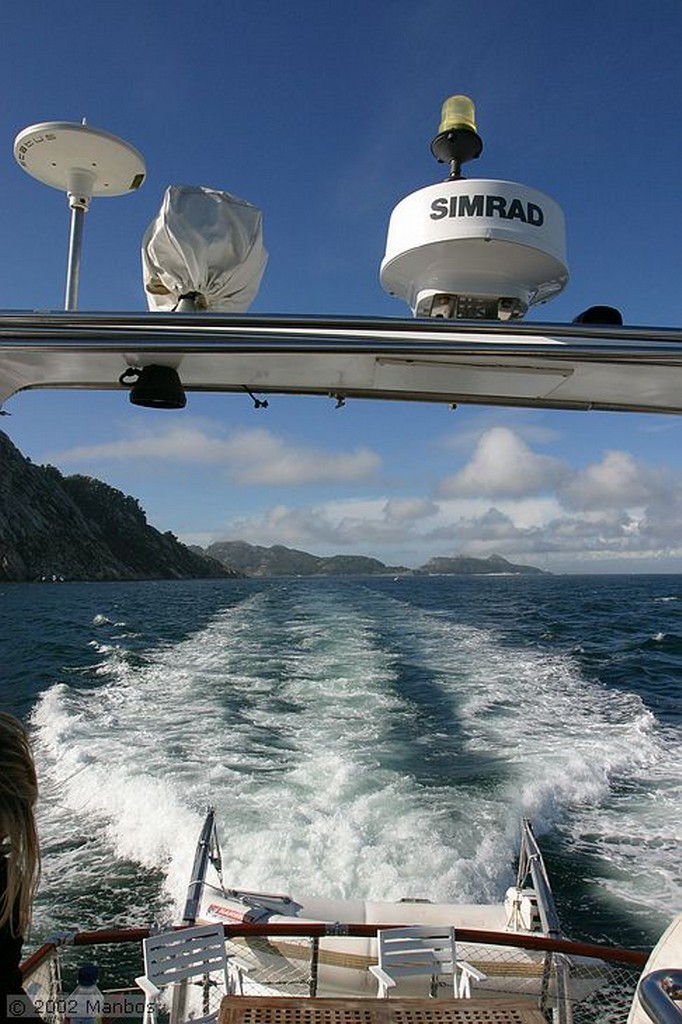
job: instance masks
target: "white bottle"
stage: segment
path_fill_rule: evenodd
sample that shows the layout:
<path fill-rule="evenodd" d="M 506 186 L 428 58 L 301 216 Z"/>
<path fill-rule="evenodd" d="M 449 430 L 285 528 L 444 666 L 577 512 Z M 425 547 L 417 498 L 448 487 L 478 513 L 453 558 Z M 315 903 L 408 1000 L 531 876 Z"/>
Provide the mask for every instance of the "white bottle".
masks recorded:
<path fill-rule="evenodd" d="M 78 969 L 78 984 L 67 1000 L 66 1013 L 66 1024 L 102 1024 L 104 997 L 97 984 L 99 971 L 97 966 L 87 962 Z"/>

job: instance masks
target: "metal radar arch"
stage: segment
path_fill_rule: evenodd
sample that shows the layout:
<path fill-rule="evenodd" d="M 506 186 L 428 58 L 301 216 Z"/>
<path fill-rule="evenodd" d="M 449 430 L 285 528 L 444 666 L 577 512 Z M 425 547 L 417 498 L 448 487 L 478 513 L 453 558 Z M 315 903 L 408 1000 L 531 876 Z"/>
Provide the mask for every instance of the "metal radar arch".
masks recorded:
<path fill-rule="evenodd" d="M 132 145 L 113 135 L 82 123 L 58 122 L 43 122 L 28 127 L 18 134 L 14 143 L 14 156 L 21 167 L 29 174 L 44 184 L 66 192 L 71 215 L 65 298 L 65 310 L 77 310 L 84 217 L 92 197 L 119 196 L 138 189 L 145 179 L 146 170 L 144 158 Z"/>

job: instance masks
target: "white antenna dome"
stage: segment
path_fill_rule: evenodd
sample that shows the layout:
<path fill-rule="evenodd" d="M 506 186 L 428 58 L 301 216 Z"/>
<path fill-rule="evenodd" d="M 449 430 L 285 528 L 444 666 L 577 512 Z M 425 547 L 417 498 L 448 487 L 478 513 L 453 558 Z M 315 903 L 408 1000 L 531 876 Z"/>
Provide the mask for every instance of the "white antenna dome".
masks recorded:
<path fill-rule="evenodd" d="M 523 316 L 529 307 L 561 292 L 567 281 L 564 217 L 556 202 L 541 193 L 511 182 L 463 178 L 424 188 L 400 201 L 390 219 L 385 257 L 381 265 L 381 282 L 384 289 L 408 302 L 415 316 L 504 319 Z"/>
<path fill-rule="evenodd" d="M 385 255 L 381 265 L 381 283 L 386 291 L 405 300 L 417 317 L 508 319 L 523 316 L 529 307 L 550 298 L 564 289 L 568 279 L 563 213 L 555 202 L 541 193 L 514 182 L 462 178 L 461 164 L 478 158 L 484 145 L 477 133 L 474 106 L 467 96 L 454 96 L 445 101 L 438 132 L 430 147 L 437 160 L 450 166 L 449 180 L 414 192 L 399 203 L 391 214 Z"/>

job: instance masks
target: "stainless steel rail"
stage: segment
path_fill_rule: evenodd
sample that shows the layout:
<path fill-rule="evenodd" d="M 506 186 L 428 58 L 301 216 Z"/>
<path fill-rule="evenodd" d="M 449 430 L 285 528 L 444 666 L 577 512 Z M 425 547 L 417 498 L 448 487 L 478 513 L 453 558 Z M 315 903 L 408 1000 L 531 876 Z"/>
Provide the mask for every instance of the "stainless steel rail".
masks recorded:
<path fill-rule="evenodd" d="M 517 881 L 518 888 L 522 888 L 526 878 L 529 874 L 538 899 L 538 906 L 543 932 L 550 936 L 560 936 L 562 931 L 559 916 L 541 851 L 538 845 L 529 820 L 524 818 L 522 825 L 522 832 Z"/>
<path fill-rule="evenodd" d="M 655 1024 L 682 1024 L 682 1007 L 678 1002 L 682 997 L 682 969 L 660 969 L 649 973 L 641 978 L 637 989 L 640 1004 Z"/>
<path fill-rule="evenodd" d="M 335 341 L 344 347 L 372 339 L 410 345 L 417 341 L 427 347 L 499 345 L 502 351 L 518 350 L 526 345 L 535 353 L 543 340 L 561 349 L 567 343 L 606 350 L 646 350 L 655 347 L 672 356 L 679 353 L 682 346 L 682 328 L 483 321 L 411 320 L 401 318 L 288 316 L 110 312 L 104 313 L 86 313 L 39 311 L 0 311 L 0 340 L 3 344 L 32 341 L 49 347 L 80 342 L 116 343 L 124 339 L 136 348 L 184 345 L 249 344 L 271 342 L 275 348 L 290 345 L 296 341 L 305 347 L 323 340 L 332 346 Z"/>
<path fill-rule="evenodd" d="M 193 925 L 196 920 L 199 910 L 207 870 L 210 862 L 217 864 L 220 858 L 218 843 L 214 807 L 208 807 L 206 816 L 195 851 L 195 857 L 190 880 L 188 887 L 182 922 L 183 925 Z"/>
<path fill-rule="evenodd" d="M 149 312 L 142 310 L 129 310 L 67 311 L 44 309 L 0 309 L 0 324 L 37 321 L 68 324 L 74 326 L 108 323 L 184 324 L 209 325 L 216 327 L 247 325 L 271 326 L 278 330 L 284 327 L 325 325 L 342 329 L 400 329 L 410 333 L 442 333 L 463 332 L 471 334 L 491 333 L 519 335 L 560 334 L 569 337 L 600 337 L 620 338 L 629 335 L 652 338 L 668 337 L 682 342 L 682 328 L 644 325 L 621 325 L 574 323 L 543 321 L 503 321 L 478 319 L 470 320 L 459 319 L 302 314 L 221 313 Z"/>

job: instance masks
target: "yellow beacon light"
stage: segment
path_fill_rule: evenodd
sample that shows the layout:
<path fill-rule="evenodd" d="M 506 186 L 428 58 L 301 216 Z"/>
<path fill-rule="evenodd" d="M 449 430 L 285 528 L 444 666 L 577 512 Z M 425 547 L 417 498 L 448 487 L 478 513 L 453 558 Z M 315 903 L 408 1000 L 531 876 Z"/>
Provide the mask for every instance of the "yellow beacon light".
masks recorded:
<path fill-rule="evenodd" d="M 477 133 L 475 118 L 475 109 L 473 101 L 466 95 L 455 95 L 446 99 L 442 106 L 441 120 L 437 134 L 431 143 L 431 151 L 438 161 L 450 165 L 449 180 L 461 179 L 461 164 L 479 157 L 484 144 Z"/>
<path fill-rule="evenodd" d="M 473 101 L 465 95 L 455 95 L 446 99 L 442 106 L 440 127 L 439 125 L 438 134 L 445 132 L 462 128 L 476 133 L 475 108 Z"/>

